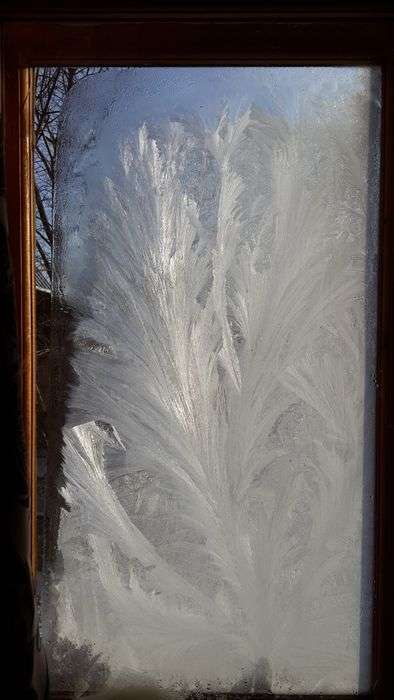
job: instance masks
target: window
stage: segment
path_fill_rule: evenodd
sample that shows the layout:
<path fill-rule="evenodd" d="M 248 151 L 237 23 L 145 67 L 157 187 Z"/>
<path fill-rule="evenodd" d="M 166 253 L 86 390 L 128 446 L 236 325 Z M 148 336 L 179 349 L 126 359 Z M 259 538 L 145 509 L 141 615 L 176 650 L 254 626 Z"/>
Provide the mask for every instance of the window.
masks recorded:
<path fill-rule="evenodd" d="M 219 692 L 301 694 L 369 692 L 377 677 L 378 610 L 373 601 L 374 507 L 378 514 L 377 536 L 382 532 L 382 437 L 378 430 L 378 472 L 375 468 L 375 414 L 381 430 L 381 386 L 375 413 L 376 356 L 381 377 L 385 354 L 381 349 L 383 297 L 379 295 L 380 330 L 376 347 L 381 83 L 382 60 L 336 65 L 335 56 L 323 67 L 311 49 L 293 65 L 248 67 L 247 42 L 235 68 L 226 57 L 204 68 L 192 67 L 184 49 L 183 68 L 172 65 L 170 50 L 163 62 L 170 66 L 138 68 L 123 46 L 123 68 L 116 47 L 81 61 L 80 78 L 62 107 L 55 175 L 53 271 L 49 362 L 38 354 L 39 394 L 47 411 L 48 458 L 39 458 L 31 488 L 38 489 L 39 545 L 43 624 L 53 652 L 52 667 L 68 665 L 81 690 L 94 690 L 104 683 L 139 683 L 152 679 L 166 687 Z M 48 317 L 45 269 L 37 301 L 39 342 L 47 346 L 42 319 Z M 46 175 L 36 169 L 38 223 L 52 203 L 40 200 Z M 33 129 L 31 72 L 19 72 L 30 99 L 24 128 Z M 61 670 L 53 689 L 74 690 Z M 48 411 L 44 386 L 49 368 L 53 393 Z M 33 64 L 49 66 L 50 50 L 44 61 L 37 50 Z M 383 114 L 387 113 L 387 71 L 383 83 Z M 381 265 L 380 290 L 388 283 Z M 24 224 L 30 241 L 32 218 Z M 26 348 L 33 364 L 36 349 Z M 32 182 L 30 169 L 24 205 Z M 377 563 L 383 546 L 378 538 Z"/>

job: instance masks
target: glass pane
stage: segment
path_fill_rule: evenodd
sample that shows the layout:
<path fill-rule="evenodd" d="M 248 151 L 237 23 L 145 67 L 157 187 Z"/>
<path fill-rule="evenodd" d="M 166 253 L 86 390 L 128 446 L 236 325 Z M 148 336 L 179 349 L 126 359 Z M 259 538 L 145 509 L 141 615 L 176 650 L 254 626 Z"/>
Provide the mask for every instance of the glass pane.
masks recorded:
<path fill-rule="evenodd" d="M 374 424 L 380 72 L 364 67 L 37 69 L 37 290 L 39 321 L 39 480 L 41 627 L 48 654 L 53 689 L 80 692 L 109 687 L 155 685 L 167 690 L 251 693 L 356 693 L 370 688 L 374 482 Z"/>

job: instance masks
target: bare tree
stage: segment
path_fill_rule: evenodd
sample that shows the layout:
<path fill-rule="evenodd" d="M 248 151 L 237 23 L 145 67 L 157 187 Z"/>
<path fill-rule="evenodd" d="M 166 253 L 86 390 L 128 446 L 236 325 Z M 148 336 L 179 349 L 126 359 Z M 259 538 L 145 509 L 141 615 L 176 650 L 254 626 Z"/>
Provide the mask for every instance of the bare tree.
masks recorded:
<path fill-rule="evenodd" d="M 52 284 L 52 258 L 54 238 L 53 216 L 56 162 L 59 130 L 64 100 L 74 84 L 92 74 L 107 69 L 90 67 L 43 67 L 35 69 L 35 115 L 34 180 L 36 207 L 36 266 L 37 356 L 37 409 L 38 427 L 37 431 L 38 483 L 38 515 L 39 569 L 55 547 L 55 541 L 47 534 L 53 531 L 47 524 L 48 519 L 56 523 L 62 506 L 62 500 L 58 490 L 58 480 L 61 476 L 59 438 L 64 415 L 67 367 L 67 352 L 58 357 L 55 349 L 62 344 L 65 348 L 70 322 L 65 308 L 57 316 L 53 316 L 50 291 Z M 56 410 L 49 411 L 47 406 L 52 406 L 51 389 L 52 380 L 56 388 Z M 60 392 L 56 382 L 57 372 L 62 373 L 64 393 Z M 49 448 L 52 459 L 48 460 Z"/>
<path fill-rule="evenodd" d="M 42 67 L 35 70 L 35 140 L 34 157 L 36 212 L 36 270 L 38 286 L 50 289 L 51 284 L 52 270 L 54 177 L 57 148 L 59 123 L 64 99 L 75 83 L 93 73 L 102 72 L 105 68 L 87 67 Z"/>

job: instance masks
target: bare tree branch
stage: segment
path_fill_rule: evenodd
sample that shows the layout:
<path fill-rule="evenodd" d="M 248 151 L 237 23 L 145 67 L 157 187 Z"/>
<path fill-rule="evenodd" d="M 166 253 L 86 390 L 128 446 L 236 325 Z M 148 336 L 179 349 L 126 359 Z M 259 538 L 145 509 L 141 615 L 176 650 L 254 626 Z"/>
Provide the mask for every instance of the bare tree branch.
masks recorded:
<path fill-rule="evenodd" d="M 53 231 L 53 224 L 52 220 L 55 177 L 55 168 L 57 148 L 59 122 L 63 103 L 66 96 L 76 82 L 90 75 L 108 69 L 91 67 L 65 67 L 59 68 L 43 67 L 35 70 L 35 92 L 36 98 L 35 121 L 35 190 L 37 209 L 37 233 L 36 254 L 38 267 L 46 271 L 49 287 L 51 282 Z M 38 237 L 43 243 L 39 242 Z"/>
<path fill-rule="evenodd" d="M 53 240 L 53 231 L 51 226 L 49 222 L 41 199 L 41 195 L 39 189 L 37 185 L 35 185 L 35 194 L 36 202 L 40 218 L 42 224 L 48 239 L 48 241 L 52 246 Z"/>
<path fill-rule="evenodd" d="M 50 279 L 51 275 L 51 264 L 43 248 L 37 239 L 36 240 L 36 245 L 38 250 L 40 254 L 41 260 L 46 271 Z"/>

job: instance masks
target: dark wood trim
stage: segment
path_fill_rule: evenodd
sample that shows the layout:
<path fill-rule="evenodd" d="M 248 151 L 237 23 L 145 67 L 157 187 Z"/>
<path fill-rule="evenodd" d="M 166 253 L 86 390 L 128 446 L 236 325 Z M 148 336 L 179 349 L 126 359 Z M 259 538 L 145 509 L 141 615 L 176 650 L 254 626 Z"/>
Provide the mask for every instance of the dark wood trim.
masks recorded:
<path fill-rule="evenodd" d="M 281 694 L 263 693 L 213 693 L 200 693 L 192 694 L 185 699 L 188 700 L 279 700 L 348 700 L 359 697 L 363 700 L 372 700 L 377 696 L 372 693 L 356 695 L 343 694 L 331 695 L 322 695 L 310 694 L 306 695 L 292 694 L 279 695 Z M 50 693 L 50 700 L 71 700 L 75 697 L 75 693 L 71 691 L 54 691 Z M 87 691 L 80 697 L 85 698 L 91 697 L 94 698 L 100 694 Z M 389 694 L 387 698 L 392 697 Z"/>
<path fill-rule="evenodd" d="M 377 369 L 375 597 L 374 634 L 374 685 L 369 697 L 380 699 L 392 697 L 392 670 L 394 611 L 393 539 L 394 525 L 394 478 L 392 470 L 392 456 L 394 452 L 394 95 L 394 53 L 393 12 L 365 10 L 324 11 L 316 12 L 307 9 L 296 15 L 291 9 L 282 14 L 272 9 L 264 13 L 250 10 L 227 13 L 214 10 L 210 13 L 178 11 L 173 12 L 134 10 L 132 19 L 124 19 L 117 14 L 98 10 L 93 17 L 63 9 L 59 10 L 70 21 L 11 21 L 4 24 L 5 81 L 4 89 L 6 180 L 10 236 L 16 277 L 23 366 L 23 411 L 26 436 L 32 507 L 32 565 L 34 570 L 36 559 L 35 536 L 35 373 L 34 248 L 34 213 L 32 185 L 32 66 L 39 65 L 315 65 L 377 64 L 383 68 L 383 113 L 381 191 L 378 354 Z M 68 694 L 54 693 L 52 698 L 67 698 Z M 47 16 L 45 7 L 41 16 Z"/>
<path fill-rule="evenodd" d="M 36 416 L 35 403 L 36 369 L 35 294 L 34 238 L 33 151 L 33 92 L 32 69 L 22 69 L 6 64 L 4 72 L 4 150 L 9 236 L 14 275 L 18 316 L 17 323 L 18 328 L 22 376 L 21 396 L 23 425 L 25 434 L 25 448 L 29 486 L 29 511 L 30 531 L 28 539 L 29 556 L 34 574 L 37 560 L 36 543 Z"/>
<path fill-rule="evenodd" d="M 18 67 L 34 65 L 236 65 L 283 64 L 287 65 L 309 63 L 321 64 L 382 63 L 390 56 L 393 35 L 393 20 L 384 21 L 380 18 L 368 21 L 362 18 L 355 21 L 302 20 L 286 21 L 228 17 L 220 19 L 182 18 L 175 20 L 169 17 L 160 19 L 138 19 L 133 22 L 105 21 L 73 23 L 42 22 L 38 23 L 18 22 L 5 23 L 5 55 Z"/>
<path fill-rule="evenodd" d="M 394 490 L 393 458 L 394 452 L 394 192 L 393 188 L 394 178 L 394 58 L 384 66 L 383 87 L 382 142 L 380 236 L 378 314 L 377 397 L 376 426 L 376 498 L 375 521 L 375 590 L 374 631 L 374 672 L 376 697 L 382 698 L 387 697 L 387 689 L 393 686 L 393 682 L 394 570 L 393 564 Z"/>
<path fill-rule="evenodd" d="M 223 18 L 224 15 L 242 19 L 246 17 L 261 18 L 278 18 L 292 21 L 296 18 L 321 18 L 326 17 L 333 19 L 347 17 L 352 20 L 356 17 L 388 17 L 394 14 L 392 3 L 387 0 L 359 0 L 356 4 L 350 0 L 343 1 L 337 0 L 300 0 L 270 0 L 264 3 L 257 0 L 247 0 L 243 3 L 228 3 L 225 9 L 221 0 L 191 0 L 187 3 L 181 0 L 166 2 L 159 0 L 137 0 L 132 3 L 128 0 L 115 0 L 111 5 L 105 0 L 39 0 L 33 4 L 25 0 L 16 0 L 2 11 L 2 19 L 38 21 L 49 18 L 63 21 L 69 19 L 74 20 L 110 19 L 132 20 L 143 17 L 152 19 L 171 16 L 177 18 L 186 17 Z"/>

